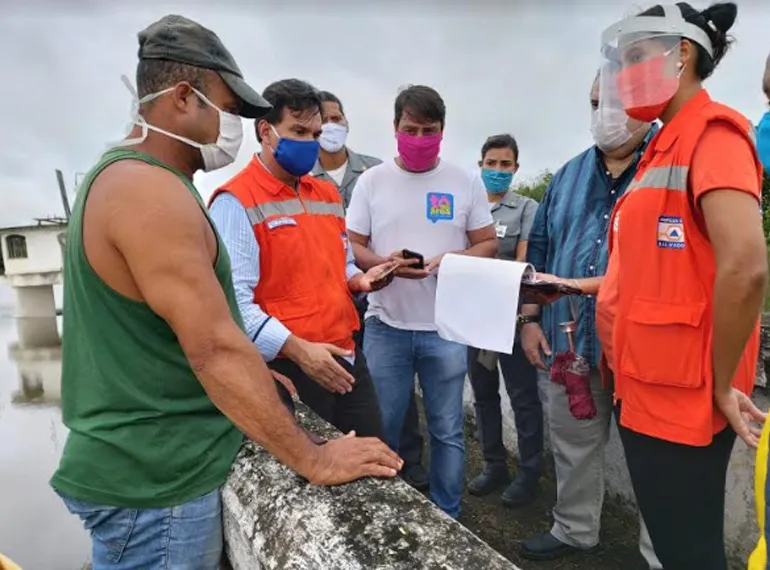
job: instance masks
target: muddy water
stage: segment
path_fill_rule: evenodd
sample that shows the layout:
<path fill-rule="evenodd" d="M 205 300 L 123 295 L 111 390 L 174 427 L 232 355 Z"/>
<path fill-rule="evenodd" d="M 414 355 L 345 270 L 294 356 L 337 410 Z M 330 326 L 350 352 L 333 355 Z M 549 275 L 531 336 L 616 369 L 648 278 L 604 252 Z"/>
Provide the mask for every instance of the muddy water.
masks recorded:
<path fill-rule="evenodd" d="M 59 361 L 28 362 L 21 367 L 26 381 L 22 380 L 20 369 L 9 354 L 9 348 L 16 340 L 16 326 L 8 311 L 0 306 L 0 551 L 16 562 L 25 570 L 79 570 L 88 559 L 89 541 L 78 521 L 69 514 L 49 486 L 48 481 L 56 467 L 66 436 L 66 430 L 61 422 L 61 413 L 55 397 L 57 384 L 60 380 Z M 31 398 L 34 403 L 24 403 Z"/>

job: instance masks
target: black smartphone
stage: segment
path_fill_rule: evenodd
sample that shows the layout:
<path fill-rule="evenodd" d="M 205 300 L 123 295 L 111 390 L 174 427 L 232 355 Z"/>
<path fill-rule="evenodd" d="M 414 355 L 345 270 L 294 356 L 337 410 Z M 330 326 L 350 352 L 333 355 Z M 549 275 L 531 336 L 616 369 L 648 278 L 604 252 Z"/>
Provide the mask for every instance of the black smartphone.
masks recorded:
<path fill-rule="evenodd" d="M 423 269 L 425 268 L 423 255 L 419 253 L 406 249 L 402 249 L 402 257 L 405 259 L 417 259 L 419 262 L 409 265 L 408 267 L 419 269 Z"/>

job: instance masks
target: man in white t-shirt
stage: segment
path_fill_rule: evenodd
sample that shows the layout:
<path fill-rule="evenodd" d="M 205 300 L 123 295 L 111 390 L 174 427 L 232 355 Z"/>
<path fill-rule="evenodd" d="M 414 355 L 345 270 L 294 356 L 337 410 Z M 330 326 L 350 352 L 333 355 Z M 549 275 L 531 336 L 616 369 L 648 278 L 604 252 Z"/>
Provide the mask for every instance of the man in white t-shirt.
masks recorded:
<path fill-rule="evenodd" d="M 319 93 L 321 100 L 322 133 L 319 138 L 320 154 L 311 174 L 316 177 L 333 183 L 338 189 L 342 198 L 344 207 L 348 207 L 357 181 L 361 174 L 370 168 L 382 163 L 380 159 L 353 151 L 347 145 L 349 125 L 342 102 L 337 96 L 327 90 Z M 404 464 L 400 476 L 413 487 L 421 491 L 427 490 L 429 486 L 428 474 L 422 464 L 424 443 L 421 431 L 418 410 L 416 404 L 416 395 L 412 396 L 407 410 L 400 439 L 400 451 Z M 361 318 L 360 330 L 355 335 L 356 344 L 361 347 L 365 327 L 364 316 L 368 306 L 367 295 L 359 295 L 353 300 Z"/>
<path fill-rule="evenodd" d="M 443 339 L 436 332 L 434 310 L 438 268 L 444 255 L 449 252 L 492 258 L 497 254 L 497 240 L 484 186 L 478 175 L 438 159 L 445 121 L 445 102 L 434 89 L 423 86 L 411 86 L 400 92 L 395 101 L 395 127 L 399 157 L 367 170 L 359 178 L 347 212 L 347 227 L 358 265 L 365 270 L 390 259 L 400 259 L 402 264 L 393 283 L 385 290 L 370 294 L 364 336 L 364 350 L 379 399 L 387 442 L 394 450 L 398 450 L 400 435 L 416 372 L 422 389 L 431 447 L 430 488 L 433 501 L 453 518 L 459 515 L 465 476 L 462 395 L 467 366 L 466 347 Z M 404 259 L 404 249 L 421 254 L 425 268 L 414 267 L 418 258 Z"/>

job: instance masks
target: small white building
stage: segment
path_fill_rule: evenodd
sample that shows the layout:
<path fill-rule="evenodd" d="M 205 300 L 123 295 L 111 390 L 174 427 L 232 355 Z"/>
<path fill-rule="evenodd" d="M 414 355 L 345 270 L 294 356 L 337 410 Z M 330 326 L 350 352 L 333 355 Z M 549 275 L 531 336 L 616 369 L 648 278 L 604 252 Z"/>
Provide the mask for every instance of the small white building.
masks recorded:
<path fill-rule="evenodd" d="M 38 219 L 35 225 L 0 228 L 0 279 L 11 288 L 60 284 L 63 264 L 63 247 L 67 229 L 67 221 L 60 218 Z"/>
<path fill-rule="evenodd" d="M 59 346 L 61 342 L 56 323 L 56 311 L 54 295 L 54 285 L 61 284 L 63 269 L 63 249 L 66 237 L 67 221 L 61 218 L 37 219 L 34 225 L 0 228 L 0 283 L 8 286 L 14 290 L 16 299 L 14 314 L 17 323 L 20 349 Z"/>

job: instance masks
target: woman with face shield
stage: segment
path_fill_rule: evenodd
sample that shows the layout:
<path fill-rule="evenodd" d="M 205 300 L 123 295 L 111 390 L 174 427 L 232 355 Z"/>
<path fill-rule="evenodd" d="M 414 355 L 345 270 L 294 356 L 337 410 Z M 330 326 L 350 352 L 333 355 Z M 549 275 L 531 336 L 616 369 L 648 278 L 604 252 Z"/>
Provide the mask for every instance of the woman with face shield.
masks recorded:
<path fill-rule="evenodd" d="M 637 500 L 658 557 L 666 570 L 727 570 L 723 531 L 726 469 L 737 434 L 748 446 L 757 446 L 757 433 L 752 423 L 765 418 L 748 397 L 753 387 L 758 350 L 759 320 L 767 278 L 766 250 L 759 206 L 762 170 L 755 148 L 751 122 L 736 111 L 713 101 L 702 87 L 731 44 L 727 34 L 736 19 L 737 7 L 732 3 L 716 4 L 701 12 L 680 2 L 675 6 L 657 6 L 611 26 L 603 33 L 599 115 L 611 113 L 611 101 L 620 101 L 629 117 L 642 121 L 660 120 L 663 125 L 646 150 L 630 188 L 616 206 L 610 224 L 610 254 L 608 270 L 600 288 L 597 309 L 606 375 L 614 377 L 616 415 Z"/>

